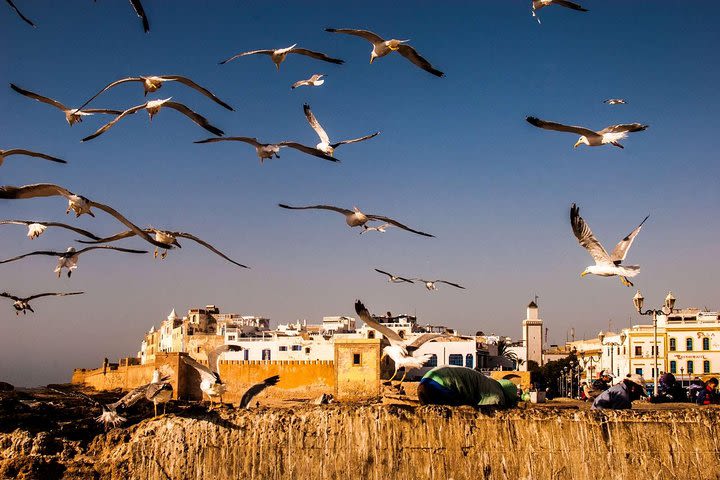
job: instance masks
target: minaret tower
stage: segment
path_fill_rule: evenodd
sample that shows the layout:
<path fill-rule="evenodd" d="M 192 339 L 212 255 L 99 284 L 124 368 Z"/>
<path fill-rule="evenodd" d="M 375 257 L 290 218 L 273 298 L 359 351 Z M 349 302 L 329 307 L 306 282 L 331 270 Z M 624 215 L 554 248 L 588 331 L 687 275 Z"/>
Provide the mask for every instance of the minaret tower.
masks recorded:
<path fill-rule="evenodd" d="M 527 308 L 526 318 L 523 322 L 523 343 L 525 350 L 525 362 L 521 367 L 522 370 L 527 370 L 528 361 L 535 361 L 538 365 L 542 366 L 542 340 L 543 322 L 538 316 L 538 306 L 535 301 L 531 301 Z"/>

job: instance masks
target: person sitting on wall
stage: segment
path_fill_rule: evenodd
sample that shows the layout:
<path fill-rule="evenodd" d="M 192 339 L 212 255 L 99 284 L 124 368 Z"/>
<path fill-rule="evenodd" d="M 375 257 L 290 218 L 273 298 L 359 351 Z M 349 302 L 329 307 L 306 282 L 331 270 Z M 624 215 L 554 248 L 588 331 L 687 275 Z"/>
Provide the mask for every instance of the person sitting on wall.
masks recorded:
<path fill-rule="evenodd" d="M 621 382 L 601 393 L 594 401 L 591 408 L 594 409 L 631 409 L 631 402 L 640 399 L 645 393 L 645 380 L 640 374 L 632 374 Z"/>
<path fill-rule="evenodd" d="M 518 400 L 517 395 L 517 387 L 509 380 L 495 380 L 473 369 L 459 366 L 438 366 L 427 372 L 421 380 L 417 390 L 418 398 L 421 404 L 446 405 L 454 406 L 465 405 L 475 406 L 494 405 L 502 407 L 510 407 L 515 406 Z"/>
<path fill-rule="evenodd" d="M 610 384 L 612 380 L 612 376 L 607 370 L 603 370 L 600 374 L 599 378 L 593 381 L 590 385 L 586 385 L 584 388 L 584 393 L 587 401 L 592 401 L 596 398 L 603 392 L 610 388 Z"/>
<path fill-rule="evenodd" d="M 687 398 L 685 391 L 682 387 L 676 380 L 675 376 L 671 373 L 665 373 L 658 379 L 658 396 L 650 396 L 650 402 L 653 403 L 681 402 L 685 402 Z"/>
<path fill-rule="evenodd" d="M 697 393 L 696 402 L 699 405 L 703 405 L 716 404 L 720 403 L 720 396 L 717 391 L 718 385 L 718 378 L 712 377 L 704 384 L 704 388 Z"/>
<path fill-rule="evenodd" d="M 687 394 L 689 401 L 693 403 L 697 403 L 697 397 L 701 391 L 705 388 L 705 384 L 699 377 L 695 377 L 691 382 L 687 390 Z"/>

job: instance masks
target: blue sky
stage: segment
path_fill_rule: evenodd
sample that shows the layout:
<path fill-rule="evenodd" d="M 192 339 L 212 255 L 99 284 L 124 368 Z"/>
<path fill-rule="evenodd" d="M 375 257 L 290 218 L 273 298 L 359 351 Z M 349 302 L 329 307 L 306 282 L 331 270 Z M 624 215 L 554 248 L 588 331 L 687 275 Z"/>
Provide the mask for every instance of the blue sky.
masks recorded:
<path fill-rule="evenodd" d="M 353 313 L 353 301 L 360 297 L 371 310 L 416 313 L 422 323 L 445 324 L 469 333 L 480 330 L 518 337 L 526 303 L 537 293 L 552 343 L 562 342 L 572 326 L 578 336 L 594 336 L 612 320 L 617 327 L 638 321 L 630 303 L 634 292 L 613 278 L 578 277 L 591 259 L 572 236 L 567 215 L 574 201 L 598 237 L 609 249 L 649 213 L 650 217 L 626 261 L 643 266 L 635 282 L 650 304 L 659 304 L 671 288 L 682 306 L 720 308 L 717 296 L 720 192 L 716 147 L 719 69 L 716 57 L 720 8 L 717 3 L 585 1 L 586 14 L 555 7 L 541 10 L 542 26 L 534 22 L 526 1 L 396 3 L 371 12 L 366 3 L 308 2 L 299 3 L 171 2 L 144 1 L 152 31 L 145 35 L 128 2 L 50 2 L 17 0 L 16 5 L 39 26 L 30 29 L 8 8 L 0 8 L 0 40 L 2 44 L 0 148 L 23 147 L 66 158 L 68 166 L 12 156 L 0 169 L 0 184 L 55 183 L 118 209 L 138 225 L 194 232 L 252 270 L 239 269 L 189 241 L 162 261 L 107 252 L 83 256 L 72 279 L 53 277 L 54 258 L 39 257 L 0 266 L 1 289 L 26 296 L 39 291 L 86 291 L 85 296 L 38 300 L 35 315 L 16 318 L 8 300 L 0 309 L 0 378 L 22 386 L 68 380 L 72 367 L 90 367 L 137 351 L 142 334 L 171 311 L 215 303 L 224 311 L 270 316 L 274 323 Z M 108 119 L 96 117 L 70 128 L 59 111 L 15 94 L 7 85 L 12 82 L 75 107 L 111 81 L 128 75 L 186 74 L 236 108 L 228 112 L 191 89 L 169 84 L 147 98 L 174 98 L 201 113 L 231 136 L 256 136 L 262 141 L 296 140 L 313 146 L 318 140 L 303 116 L 302 103 L 308 102 L 332 139 L 354 138 L 380 129 L 380 137 L 337 149 L 338 165 L 287 150 L 261 166 L 249 145 L 230 143 L 194 145 L 209 134 L 176 112 L 164 109 L 150 124 L 144 111 L 125 119 L 95 141 L 79 142 Z M 538 130 L 524 121 L 526 115 L 599 129 L 614 123 L 641 122 L 651 127 L 624 140 L 625 148 L 573 148 L 575 135 Z M 122 226 L 99 211 L 95 219 L 65 217 L 63 198 L 0 202 L 0 217 L 65 221 L 105 236 L 123 230 Z M 438 237 L 432 240 L 397 230 L 361 236 L 334 213 L 278 209 L 277 202 L 299 205 L 325 203 L 387 215 Z M 369 64 L 370 44 L 359 38 L 323 32 L 324 27 L 369 29 L 384 37 L 406 39 L 448 77 L 439 80 L 394 54 Z M 30 243 L 20 226 L 0 229 L 0 252 L 4 258 L 39 249 L 66 249 L 76 236 L 55 230 Z M 342 67 L 292 55 L 277 72 L 268 57 L 246 57 L 221 66 L 218 61 L 245 50 L 283 47 L 295 44 L 347 60 Z M 420 286 L 389 285 L 374 267 L 403 275 L 440 278 L 466 285 L 466 292 L 447 287 L 430 294 Z M 144 102 L 141 86 L 129 83 L 100 96 L 92 106 L 124 109 Z M 315 73 L 329 74 L 323 87 L 290 90 L 291 83 Z M 608 97 L 625 97 L 630 104 L 611 108 L 601 102 Z M 137 238 L 122 246 L 146 248 Z"/>

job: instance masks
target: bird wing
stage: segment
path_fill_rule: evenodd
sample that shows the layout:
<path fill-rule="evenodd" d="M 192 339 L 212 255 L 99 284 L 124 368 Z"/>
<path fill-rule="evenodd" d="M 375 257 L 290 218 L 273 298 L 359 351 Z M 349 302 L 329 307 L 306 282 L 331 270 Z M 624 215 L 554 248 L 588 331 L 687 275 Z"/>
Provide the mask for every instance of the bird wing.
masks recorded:
<path fill-rule="evenodd" d="M 32 184 L 19 187 L 7 185 L 8 186 L 0 186 L 0 199 L 18 199 L 53 196 L 61 196 L 68 197 L 73 194 L 66 189 L 57 185 L 51 184 Z"/>
<path fill-rule="evenodd" d="M 54 106 L 59 109 L 65 111 L 70 110 L 65 105 L 55 100 L 21 88 L 11 83 L 10 85 L 13 90 L 20 94 L 38 101 L 44 103 Z"/>
<path fill-rule="evenodd" d="M 173 236 L 180 237 L 190 239 L 212 251 L 213 252 L 226 260 L 238 266 L 245 268 L 250 268 L 245 265 L 239 263 L 231 259 L 210 244 L 199 238 L 189 233 L 181 232 L 172 232 Z"/>
<path fill-rule="evenodd" d="M 306 146 L 296 142 L 285 141 L 277 143 L 277 145 L 282 146 L 290 147 L 303 152 L 310 155 L 330 161 L 335 162 L 340 162 L 340 160 L 329 155 L 315 148 Z"/>
<path fill-rule="evenodd" d="M 618 266 L 625 258 L 629 249 L 634 241 L 635 237 L 637 236 L 646 220 L 650 217 L 646 216 L 640 224 L 629 234 L 618 243 L 613 250 L 610 255 L 611 260 Z"/>
<path fill-rule="evenodd" d="M 156 246 L 167 249 L 173 248 L 172 246 L 155 240 L 144 230 L 138 227 L 117 211 L 110 206 L 93 201 L 88 201 L 90 205 L 106 212 L 114 217 L 126 226 L 137 235 L 139 236 L 148 242 Z"/>
<path fill-rule="evenodd" d="M 243 395 L 239 404 L 239 408 L 246 408 L 252 399 L 265 389 L 278 383 L 280 379 L 280 375 L 274 375 L 274 376 L 267 378 L 261 382 L 254 385 L 249 388 Z"/>
<path fill-rule="evenodd" d="M 149 252 L 147 250 L 143 250 L 129 249 L 123 248 L 103 245 L 87 247 L 81 249 L 74 252 L 63 252 L 62 256 L 68 256 L 79 255 L 85 252 L 92 250 L 99 249 L 114 250 L 127 253 L 144 254 Z"/>
<path fill-rule="evenodd" d="M 397 276 L 395 276 L 387 272 L 377 269 L 374 270 L 389 277 L 394 277 L 400 280 L 410 283 L 414 283 L 412 280 L 405 278 Z"/>
<path fill-rule="evenodd" d="M 600 134 L 611 133 L 632 132 L 643 131 L 648 128 L 648 125 L 644 125 L 639 123 L 633 123 L 629 124 L 621 124 L 609 126 L 598 132 Z"/>
<path fill-rule="evenodd" d="M 378 215 L 374 215 L 366 214 L 366 217 L 369 219 L 377 220 L 389 223 L 400 228 L 411 232 L 420 235 L 430 237 L 435 237 L 434 235 L 419 231 L 413 229 L 399 222 L 388 217 Z"/>
<path fill-rule="evenodd" d="M 379 130 L 378 132 L 361 137 L 353 139 L 347 140 L 345 140 L 332 144 L 331 143 L 331 147 L 335 148 L 340 145 L 360 142 L 374 137 L 380 134 Z"/>
<path fill-rule="evenodd" d="M 140 0 L 130 0 L 130 3 L 135 11 L 137 16 L 141 18 L 143 26 L 143 29 L 145 33 L 149 32 L 150 27 L 149 26 L 149 22 L 142 5 Z"/>
<path fill-rule="evenodd" d="M 85 293 L 83 292 L 70 292 L 68 293 L 44 293 L 38 294 L 28 297 L 23 300 L 28 301 L 38 298 L 46 296 L 62 296 L 77 295 Z"/>
<path fill-rule="evenodd" d="M 191 357 L 187 356 L 181 356 L 182 360 L 189 366 L 197 370 L 200 375 L 201 381 L 208 381 L 213 383 L 217 381 L 216 375 L 212 372 L 208 366 L 201 364 Z"/>
<path fill-rule="evenodd" d="M 27 300 L 13 295 L 6 292 L 1 292 L 0 295 L 0 297 L 4 297 L 17 301 Z"/>
<path fill-rule="evenodd" d="M 404 57 L 411 61 L 415 65 L 432 74 L 439 77 L 443 77 L 445 74 L 432 66 L 430 62 L 420 55 L 414 48 L 409 45 L 405 44 L 400 44 L 398 47 L 398 52 Z"/>
<path fill-rule="evenodd" d="M 365 39 L 374 44 L 380 43 L 384 42 L 384 39 L 372 32 L 366 30 L 352 29 L 342 29 L 326 28 L 325 31 L 333 33 L 339 33 L 352 35 L 360 37 Z"/>
<path fill-rule="evenodd" d="M 554 122 L 547 121 L 531 116 L 527 116 L 526 121 L 535 126 L 541 128 L 551 130 L 568 132 L 586 136 L 595 136 L 599 133 L 584 127 L 574 126 L 570 126 Z"/>
<path fill-rule="evenodd" d="M 458 284 L 442 280 L 434 280 L 433 283 L 443 283 L 452 286 L 456 287 L 457 288 L 464 289 L 466 288 Z"/>
<path fill-rule="evenodd" d="M 164 75 L 160 78 L 176 81 L 196 90 L 212 100 L 230 111 L 235 111 L 232 107 L 218 98 L 211 92 L 205 88 L 196 83 L 192 80 L 186 77 L 181 76 L 177 75 Z"/>
<path fill-rule="evenodd" d="M 137 234 L 131 230 L 127 230 L 111 236 L 103 238 L 98 238 L 93 241 L 81 240 L 77 240 L 79 243 L 88 244 L 111 243 L 115 241 L 135 236 Z"/>
<path fill-rule="evenodd" d="M 223 137 L 219 138 L 210 138 L 193 142 L 198 144 L 205 143 L 211 143 L 223 141 L 238 141 L 250 144 L 257 148 L 258 147 L 262 146 L 262 144 L 258 142 L 257 138 L 247 137 Z"/>
<path fill-rule="evenodd" d="M 136 403 L 141 399 L 145 397 L 146 390 L 153 384 L 149 383 L 140 386 L 130 391 L 125 395 L 115 402 L 107 405 L 107 407 L 114 411 L 119 407 L 128 408 Z"/>
<path fill-rule="evenodd" d="M 10 7 L 14 9 L 18 16 L 24 21 L 33 27 L 37 27 L 36 26 L 33 22 L 23 15 L 20 11 L 15 5 L 12 0 L 6 0 Z"/>
<path fill-rule="evenodd" d="M 212 126 L 206 118 L 193 111 L 185 105 L 176 102 L 168 101 L 163 104 L 163 106 L 166 106 L 182 113 L 185 115 L 198 125 L 214 134 L 218 136 L 224 135 L 223 131 L 216 127 Z"/>
<path fill-rule="evenodd" d="M 259 50 L 249 51 L 237 54 L 225 60 L 220 61 L 219 64 L 224 64 L 229 62 L 237 58 L 244 56 L 259 54 L 272 55 L 275 51 L 271 49 L 265 49 L 263 50 Z"/>
<path fill-rule="evenodd" d="M 404 345 L 404 340 L 398 333 L 374 320 L 362 302 L 358 300 L 355 304 L 355 308 L 356 312 L 365 323 L 385 336 L 391 343 Z"/>
<path fill-rule="evenodd" d="M 153 383 L 149 384 L 145 391 L 145 397 L 149 400 L 151 400 L 169 383 L 163 382 Z"/>
<path fill-rule="evenodd" d="M 27 257 L 37 255 L 59 256 L 63 256 L 65 252 L 47 251 L 36 251 L 29 253 L 25 254 L 0 261 L 0 264 L 8 263 Z"/>
<path fill-rule="evenodd" d="M 313 58 L 331 63 L 338 64 L 343 64 L 345 60 L 330 57 L 325 54 L 303 48 L 293 48 L 287 53 L 293 53 L 305 55 Z"/>
<path fill-rule="evenodd" d="M 38 158 L 42 158 L 51 161 L 59 163 L 67 163 L 67 161 L 48 155 L 41 153 L 27 150 L 23 149 L 13 149 L 2 152 L 5 156 L 14 155 L 24 155 Z"/>
<path fill-rule="evenodd" d="M 70 396 L 82 399 L 87 401 L 105 410 L 108 408 L 105 405 L 98 401 L 94 399 L 88 395 L 78 391 L 65 391 L 57 389 L 47 386 L 46 388 L 51 391 L 58 393 L 65 396 Z"/>
<path fill-rule="evenodd" d="M 101 127 L 94 133 L 82 139 L 81 142 L 89 141 L 95 138 L 103 133 L 109 129 L 122 119 L 127 116 L 135 113 L 140 110 L 144 109 L 147 105 L 147 101 L 146 103 L 131 108 L 124 111 L 119 115 L 109 122 Z"/>
<path fill-rule="evenodd" d="M 584 220 L 579 214 L 579 207 L 572 203 L 570 214 L 570 219 L 573 232 L 581 245 L 588 251 L 597 264 L 612 264 L 612 261 L 604 248 L 596 238 L 590 228 Z"/>
<path fill-rule="evenodd" d="M 122 111 L 111 109 L 86 109 L 81 112 L 83 112 L 93 114 L 109 114 L 118 115 L 123 113 Z"/>
<path fill-rule="evenodd" d="M 75 110 L 82 110 L 82 108 L 88 104 L 93 100 L 106 91 L 116 86 L 124 83 L 133 82 L 144 82 L 144 79 L 141 77 L 127 77 L 112 82 L 105 86 L 101 90 L 86 101 L 79 107 Z"/>
<path fill-rule="evenodd" d="M 291 89 L 294 89 L 300 86 L 310 84 L 308 83 L 312 80 L 304 79 L 306 80 L 300 80 L 292 84 Z"/>
<path fill-rule="evenodd" d="M 305 103 L 303 107 L 305 115 L 310 125 L 315 131 L 318 135 L 322 143 L 330 144 L 330 139 L 326 132 L 319 123 L 314 115 L 311 110 L 309 104 Z"/>
<path fill-rule="evenodd" d="M 299 207 L 295 207 L 284 204 L 278 204 L 281 208 L 290 209 L 297 209 L 295 210 L 303 209 L 316 209 L 329 210 L 334 211 L 346 215 L 353 213 L 353 211 L 346 209 L 341 208 L 327 205 L 318 205 Z"/>
<path fill-rule="evenodd" d="M 35 223 L 49 227 L 58 227 L 67 229 L 96 240 L 101 240 L 97 236 L 85 230 L 65 224 L 61 223 L 53 222 L 29 221 L 25 220 L 0 220 L 0 225 L 4 224 L 8 224 L 23 225 L 27 226 Z"/>
<path fill-rule="evenodd" d="M 553 3 L 562 6 L 575 10 L 586 12 L 589 10 L 573 2 L 566 0 L 553 0 Z"/>
<path fill-rule="evenodd" d="M 208 361 L 208 365 L 210 369 L 215 375 L 219 380 L 219 367 L 218 362 L 221 355 L 226 352 L 233 351 L 240 351 L 244 349 L 237 345 L 232 345 L 224 344 L 217 347 L 211 351 L 207 353 Z"/>
<path fill-rule="evenodd" d="M 416 349 L 423 345 L 423 344 L 436 339 L 440 337 L 447 337 L 449 336 L 439 333 L 426 333 L 421 335 L 408 345 L 407 346 L 408 351 Z"/>

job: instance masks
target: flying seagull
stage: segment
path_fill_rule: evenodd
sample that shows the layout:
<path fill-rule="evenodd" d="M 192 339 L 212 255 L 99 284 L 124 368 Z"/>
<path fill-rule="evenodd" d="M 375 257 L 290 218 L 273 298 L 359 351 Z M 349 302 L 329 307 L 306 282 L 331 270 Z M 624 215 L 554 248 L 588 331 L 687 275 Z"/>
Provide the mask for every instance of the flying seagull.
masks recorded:
<path fill-rule="evenodd" d="M 176 238 L 186 238 L 195 242 L 205 247 L 226 260 L 238 266 L 245 268 L 250 268 L 245 265 L 239 263 L 231 259 L 211 245 L 203 240 L 189 233 L 164 230 L 160 230 L 155 228 L 147 228 L 143 231 L 155 237 L 155 241 L 171 246 L 175 246 L 182 248 Z M 104 238 L 96 238 L 95 241 L 78 240 L 78 242 L 86 244 L 109 243 L 126 238 L 132 237 L 136 235 L 133 230 L 128 230 L 112 236 Z M 163 260 L 167 255 L 168 249 L 166 249 L 160 255 Z M 155 248 L 154 257 L 157 258 L 158 254 L 158 247 Z"/>
<path fill-rule="evenodd" d="M 375 271 L 385 275 L 389 277 L 387 282 L 398 283 L 406 282 L 409 283 L 415 283 L 411 280 L 406 278 L 391 274 L 387 272 L 380 270 L 376 268 Z"/>
<path fill-rule="evenodd" d="M 13 225 L 24 225 L 28 227 L 27 237 L 32 240 L 43 234 L 48 227 L 58 227 L 70 230 L 92 239 L 95 240 L 99 240 L 99 237 L 85 230 L 62 223 L 25 220 L 0 220 L 0 225 L 12 224 Z"/>
<path fill-rule="evenodd" d="M 570 219 L 573 232 L 579 242 L 590 254 L 595 261 L 595 265 L 588 266 L 581 274 L 582 278 L 588 274 L 603 276 L 618 276 L 623 284 L 629 287 L 634 285 L 626 277 L 635 277 L 640 271 L 640 266 L 634 265 L 621 265 L 625 258 L 629 249 L 644 223 L 650 217 L 648 216 L 629 234 L 618 243 L 610 255 L 606 251 L 594 235 L 590 228 L 579 213 L 579 208 L 573 203 L 570 210 Z"/>
<path fill-rule="evenodd" d="M 141 20 L 143 25 L 143 29 L 145 33 L 148 33 L 150 29 L 148 19 L 146 15 L 143 7 L 140 0 L 129 0 L 134 10 L 137 15 Z"/>
<path fill-rule="evenodd" d="M 330 57 L 325 54 L 302 48 L 296 48 L 297 44 L 295 44 L 289 47 L 280 49 L 270 49 L 249 51 L 237 54 L 225 60 L 220 61 L 219 64 L 225 64 L 237 58 L 250 55 L 260 54 L 269 55 L 272 61 L 276 66 L 278 70 L 288 54 L 302 54 L 323 61 L 336 64 L 343 64 L 344 60 L 334 58 Z"/>
<path fill-rule="evenodd" d="M 76 218 L 83 214 L 87 214 L 93 217 L 95 216 L 90 208 L 97 208 L 111 215 L 146 241 L 158 247 L 165 248 L 171 248 L 171 246 L 157 241 L 152 238 L 145 232 L 114 209 L 106 205 L 90 200 L 83 196 L 75 194 L 60 186 L 52 184 L 32 184 L 19 187 L 11 186 L 0 186 L 0 199 L 21 199 L 38 197 L 59 196 L 65 197 L 68 201 L 67 214 L 72 210 L 75 214 Z"/>
<path fill-rule="evenodd" d="M 296 142 L 289 141 L 285 141 L 271 144 L 261 143 L 255 137 L 222 137 L 218 138 L 211 138 L 193 142 L 197 144 L 210 143 L 225 141 L 237 141 L 246 143 L 255 147 L 257 155 L 262 165 L 265 159 L 280 158 L 279 154 L 280 148 L 289 147 L 322 159 L 334 162 L 339 162 L 339 160 L 315 148 L 309 147 Z"/>
<path fill-rule="evenodd" d="M 422 236 L 435 237 L 433 235 L 412 229 L 390 218 L 378 215 L 368 214 L 363 213 L 356 206 L 351 210 L 333 206 L 325 205 L 318 205 L 299 207 L 295 207 L 283 204 L 278 204 L 281 208 L 298 210 L 305 209 L 315 209 L 335 211 L 344 215 L 348 226 L 352 227 L 363 226 L 369 221 L 379 221 L 388 223 L 400 228 Z"/>
<path fill-rule="evenodd" d="M 185 115 L 198 125 L 216 135 L 221 136 L 224 132 L 210 124 L 207 119 L 193 111 L 183 104 L 170 101 L 172 97 L 166 99 L 152 100 L 124 111 L 114 119 L 103 126 L 91 135 L 86 137 L 81 140 L 83 142 L 93 139 L 109 129 L 125 116 L 133 114 L 145 108 L 149 115 L 150 121 L 152 121 L 153 116 L 157 114 L 162 107 L 166 107 L 171 108 Z"/>
<path fill-rule="evenodd" d="M 363 230 L 359 231 L 361 235 L 368 232 L 369 231 L 376 231 L 381 233 L 385 233 L 386 231 L 390 226 L 388 223 L 386 223 L 376 226 L 371 226 L 363 225 Z"/>
<path fill-rule="evenodd" d="M 203 365 L 191 357 L 187 356 L 181 356 L 182 360 L 189 366 L 195 369 L 200 374 L 200 387 L 201 391 L 207 394 L 210 400 L 210 409 L 212 409 L 215 396 L 219 397 L 221 405 L 223 402 L 223 395 L 227 390 L 227 386 L 222 382 L 219 372 L 219 366 L 220 356 L 224 353 L 230 351 L 240 351 L 244 349 L 236 345 L 221 345 L 212 350 L 207 353 L 208 361 L 208 366 Z"/>
<path fill-rule="evenodd" d="M 422 368 L 431 358 L 432 354 L 426 354 L 418 355 L 417 351 L 423 344 L 441 337 L 445 337 L 445 335 L 437 333 L 428 333 L 421 335 L 412 342 L 403 339 L 398 333 L 386 326 L 381 324 L 374 319 L 361 301 L 357 300 L 355 304 L 355 309 L 360 318 L 370 327 L 381 333 L 391 344 L 383 348 L 383 357 L 388 356 L 394 361 L 395 367 L 395 371 L 389 381 L 392 382 L 401 367 L 405 369 L 404 374 L 400 381 L 401 385 L 409 370 Z"/>
<path fill-rule="evenodd" d="M 602 102 L 605 103 L 609 105 L 626 104 L 627 104 L 627 101 L 624 99 L 614 98 L 610 98 L 612 99 L 607 99 Z"/>
<path fill-rule="evenodd" d="M 280 375 L 274 375 L 263 380 L 263 381 L 253 385 L 244 393 L 239 404 L 239 408 L 249 408 L 249 405 L 252 399 L 258 395 L 261 392 L 270 386 L 274 386 L 278 383 L 280 379 Z"/>
<path fill-rule="evenodd" d="M 303 107 L 305 115 L 310 125 L 318 135 L 321 141 L 316 146 L 317 149 L 331 156 L 334 154 L 334 150 L 339 146 L 345 144 L 349 144 L 363 141 L 377 136 L 380 132 L 378 132 L 358 138 L 331 143 L 329 137 L 312 112 L 310 107 L 306 102 Z"/>
<path fill-rule="evenodd" d="M 328 75 L 323 74 L 314 74 L 308 79 L 295 82 L 291 87 L 291 90 L 301 86 L 320 86 L 326 81 L 321 78 Z"/>
<path fill-rule="evenodd" d="M 552 5 L 556 5 L 561 6 L 572 9 L 578 11 L 586 12 L 589 11 L 578 4 L 567 0 L 532 0 L 532 15 L 537 19 L 538 23 L 541 23 L 539 18 L 536 14 L 536 11 L 548 6 Z"/>
<path fill-rule="evenodd" d="M 36 152 L 23 149 L 16 149 L 4 150 L 0 149 L 0 167 L 4 162 L 6 157 L 13 155 L 22 155 L 45 159 L 51 161 L 58 163 L 67 163 L 66 161 L 52 156 L 41 153 Z"/>
<path fill-rule="evenodd" d="M 118 115 L 122 113 L 122 111 L 109 109 L 88 109 L 81 111 L 78 109 L 72 109 L 55 100 L 21 88 L 11 83 L 10 85 L 13 90 L 22 95 L 53 106 L 61 110 L 65 115 L 66 120 L 70 126 L 76 123 L 82 122 L 82 117 L 97 114 L 109 114 Z"/>
<path fill-rule="evenodd" d="M 394 51 L 396 51 L 417 66 L 430 73 L 439 77 L 443 77 L 444 73 L 436 69 L 412 47 L 406 44 L 409 40 L 399 40 L 395 39 L 385 40 L 376 34 L 367 30 L 326 28 L 325 31 L 333 33 L 339 33 L 357 36 L 368 40 L 373 46 L 369 63 L 373 63 L 375 58 L 383 57 Z"/>
<path fill-rule="evenodd" d="M 8 263 L 30 256 L 38 255 L 57 256 L 59 260 L 53 273 L 57 273 L 58 279 L 62 274 L 62 269 L 66 267 L 68 278 L 71 277 L 72 271 L 76 269 L 79 255 L 85 252 L 98 249 L 114 250 L 121 252 L 140 254 L 149 253 L 145 250 L 134 250 L 103 245 L 99 246 L 87 247 L 77 251 L 74 247 L 69 247 L 66 252 L 48 251 L 36 251 L 0 261 L 0 264 Z"/>
<path fill-rule="evenodd" d="M 466 289 L 461 285 L 443 280 L 427 280 L 419 278 L 415 278 L 412 280 L 417 280 L 425 284 L 426 290 L 433 291 L 437 290 L 436 283 L 443 283 L 461 289 Z"/>
<path fill-rule="evenodd" d="M 33 22 L 23 15 L 20 11 L 15 5 L 12 0 L 6 0 L 6 1 L 9 5 L 16 13 L 20 18 L 31 26 L 36 28 L 36 26 Z"/>
<path fill-rule="evenodd" d="M 629 133 L 647 130 L 648 126 L 637 123 L 613 125 L 605 128 L 597 132 L 584 127 L 566 125 L 542 120 L 535 117 L 529 116 L 525 120 L 534 126 L 545 129 L 573 133 L 581 135 L 577 142 L 575 143 L 574 148 L 582 144 L 590 146 L 599 146 L 607 144 L 611 144 L 620 148 L 625 148 L 618 141 L 627 137 Z"/>
<path fill-rule="evenodd" d="M 5 292 L 0 293 L 0 297 L 5 297 L 14 301 L 13 307 L 17 316 L 21 311 L 24 315 L 28 310 L 35 313 L 29 302 L 34 299 L 47 296 L 66 296 L 83 294 L 84 292 L 56 293 L 43 293 L 34 295 L 27 297 L 18 297 Z"/>
<path fill-rule="evenodd" d="M 104 87 L 97 93 L 79 107 L 80 110 L 97 97 L 106 91 L 120 84 L 131 82 L 137 82 L 142 83 L 145 97 L 149 93 L 155 92 L 162 87 L 164 82 L 177 82 L 194 89 L 201 93 L 226 109 L 233 111 L 232 107 L 215 96 L 212 92 L 196 83 L 189 78 L 178 75 L 164 75 L 160 76 L 148 76 L 126 77 L 110 83 Z"/>

